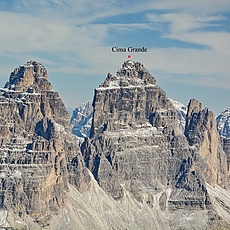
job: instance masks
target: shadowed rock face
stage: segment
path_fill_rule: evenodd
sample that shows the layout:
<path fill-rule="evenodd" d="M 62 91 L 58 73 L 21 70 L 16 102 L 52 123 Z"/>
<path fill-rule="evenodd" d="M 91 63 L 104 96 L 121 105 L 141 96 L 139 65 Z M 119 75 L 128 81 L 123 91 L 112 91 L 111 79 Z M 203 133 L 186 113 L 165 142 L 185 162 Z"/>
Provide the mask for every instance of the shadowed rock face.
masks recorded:
<path fill-rule="evenodd" d="M 12 211 L 21 216 L 29 215 L 42 225 L 46 225 L 51 215 L 58 212 L 60 206 L 64 204 L 66 200 L 66 193 L 68 190 L 68 180 L 80 189 L 81 187 L 81 171 L 83 168 L 83 162 L 79 150 L 76 146 L 71 136 L 71 128 L 69 122 L 69 118 L 64 105 L 57 92 L 53 91 L 48 78 L 47 72 L 42 64 L 31 61 L 17 68 L 11 73 L 9 81 L 0 91 L 0 176 L 0 188 L 1 192 L 0 207 Z"/>
<path fill-rule="evenodd" d="M 188 106 L 187 119 L 185 129 L 185 136 L 186 136 L 190 146 L 195 146 L 198 150 L 201 157 L 206 163 L 206 165 L 202 164 L 200 166 L 202 169 L 206 178 L 207 182 L 212 185 L 217 184 L 224 187 L 228 185 L 227 180 L 228 171 L 227 166 L 227 160 L 226 155 L 223 151 L 221 145 L 220 138 L 217 131 L 215 118 L 213 113 L 206 108 L 202 110 L 201 103 L 194 99 L 191 99 Z"/>
<path fill-rule="evenodd" d="M 156 85 L 156 80 L 146 69 L 143 65 L 137 62 L 127 61 L 123 65 L 115 77 L 109 74 L 104 82 L 95 91 L 93 104 L 94 110 L 92 127 L 91 132 L 91 138 L 82 145 L 82 149 L 85 159 L 86 165 L 92 173 L 100 186 L 117 200 L 124 198 L 125 191 L 129 191 L 139 202 L 146 203 L 152 206 L 154 202 L 153 197 L 157 194 L 161 194 L 160 203 L 162 210 L 179 208 L 177 207 L 205 208 L 209 203 L 204 177 L 194 158 L 201 158 L 196 150 L 191 150 L 185 137 L 179 129 L 177 113 L 172 104 L 162 89 Z"/>

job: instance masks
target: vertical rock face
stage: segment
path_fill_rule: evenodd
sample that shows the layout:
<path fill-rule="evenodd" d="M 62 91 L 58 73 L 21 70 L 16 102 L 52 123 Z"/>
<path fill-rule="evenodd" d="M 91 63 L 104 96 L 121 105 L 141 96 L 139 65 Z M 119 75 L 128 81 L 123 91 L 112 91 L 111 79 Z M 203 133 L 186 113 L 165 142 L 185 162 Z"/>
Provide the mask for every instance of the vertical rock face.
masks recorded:
<path fill-rule="evenodd" d="M 175 132 L 177 132 L 176 128 L 177 118 L 176 113 L 171 102 L 170 102 L 165 93 L 160 87 L 155 84 L 156 82 L 155 78 L 151 75 L 143 65 L 138 62 L 128 61 L 123 64 L 121 69 L 119 69 L 116 76 L 109 74 L 104 82 L 96 89 L 93 104 L 94 110 L 93 123 L 91 133 L 91 137 L 104 131 L 115 131 L 123 128 L 141 126 L 145 124 L 155 124 L 159 127 L 166 127 L 165 125 L 167 122 L 167 130 L 164 131 L 168 133 L 173 126 Z"/>
<path fill-rule="evenodd" d="M 204 159 L 208 166 L 202 168 L 205 173 L 206 179 L 208 183 L 212 185 L 217 184 L 222 186 L 226 185 L 227 168 L 226 159 L 226 155 L 221 149 L 221 145 L 219 136 L 216 128 L 216 124 L 214 114 L 206 108 L 202 110 L 201 103 L 194 99 L 191 99 L 188 106 L 187 119 L 185 129 L 185 134 L 190 145 L 192 146 L 196 146 L 199 152 L 199 155 Z"/>
<path fill-rule="evenodd" d="M 202 172 L 194 160 L 194 155 L 197 153 L 190 149 L 185 137 L 179 129 L 177 113 L 172 104 L 162 89 L 156 85 L 156 80 L 141 63 L 130 61 L 126 61 L 118 72 L 116 76 L 109 74 L 104 82 L 95 91 L 93 104 L 94 110 L 92 127 L 91 132 L 91 138 L 85 141 L 82 146 L 82 151 L 85 158 L 86 165 L 91 171 L 101 187 L 108 193 L 112 195 L 116 200 L 122 199 L 127 192 L 131 194 L 137 200 L 142 203 L 146 203 L 152 208 L 157 201 L 162 210 L 174 209 L 180 207 L 205 208 L 209 203 L 205 182 Z"/>
<path fill-rule="evenodd" d="M 21 216 L 29 215 L 35 219 L 42 225 L 45 225 L 52 214 L 57 212 L 66 200 L 67 184 L 69 180 L 78 187 L 80 188 L 80 172 L 83 166 L 81 156 L 70 135 L 71 129 L 69 122 L 69 117 L 62 101 L 57 92 L 53 91 L 48 79 L 47 71 L 42 64 L 31 61 L 17 68 L 11 73 L 9 81 L 0 91 L 0 172 L 0 190 L 1 192 L 0 207 L 12 211 Z M 79 173 L 77 179 L 74 173 Z M 78 169 L 74 166 L 78 164 Z"/>

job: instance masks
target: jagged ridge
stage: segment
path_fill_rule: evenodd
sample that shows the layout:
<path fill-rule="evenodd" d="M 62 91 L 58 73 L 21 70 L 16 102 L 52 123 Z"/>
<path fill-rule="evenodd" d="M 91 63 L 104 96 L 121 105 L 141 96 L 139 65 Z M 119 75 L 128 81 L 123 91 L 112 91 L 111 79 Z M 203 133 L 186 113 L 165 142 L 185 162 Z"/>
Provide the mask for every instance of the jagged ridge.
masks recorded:
<path fill-rule="evenodd" d="M 110 73 L 108 74 L 106 80 L 98 87 L 103 88 L 113 88 L 138 86 L 155 85 L 156 81 L 156 80 L 140 62 L 135 62 L 131 60 L 125 61 L 121 68 L 117 71 L 116 76 L 114 76 Z"/>

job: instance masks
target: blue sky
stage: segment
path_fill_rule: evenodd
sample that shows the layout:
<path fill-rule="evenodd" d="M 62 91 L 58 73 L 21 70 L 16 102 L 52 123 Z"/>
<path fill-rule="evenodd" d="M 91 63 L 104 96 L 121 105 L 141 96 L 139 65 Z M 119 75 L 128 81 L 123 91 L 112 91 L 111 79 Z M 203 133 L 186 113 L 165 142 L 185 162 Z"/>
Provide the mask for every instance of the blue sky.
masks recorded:
<path fill-rule="evenodd" d="M 113 46 L 124 47 L 147 47 L 148 53 L 132 53 L 132 60 L 142 62 L 146 67 L 156 78 L 158 83 L 166 92 L 168 96 L 187 105 L 190 98 L 196 98 L 216 113 L 220 112 L 230 105 L 230 0 L 195 0 L 191 1 L 181 0 L 145 0 L 141 1 L 133 0 L 126 1 L 122 0 L 41 0 L 0 0 L 0 85 L 4 85 L 8 78 L 10 73 L 14 68 L 31 60 L 39 61 L 47 68 L 50 80 L 55 90 L 59 92 L 66 106 L 75 107 L 81 103 L 92 99 L 94 90 L 104 79 L 108 72 L 115 74 L 127 57 L 128 53 L 114 53 L 110 50 Z"/>

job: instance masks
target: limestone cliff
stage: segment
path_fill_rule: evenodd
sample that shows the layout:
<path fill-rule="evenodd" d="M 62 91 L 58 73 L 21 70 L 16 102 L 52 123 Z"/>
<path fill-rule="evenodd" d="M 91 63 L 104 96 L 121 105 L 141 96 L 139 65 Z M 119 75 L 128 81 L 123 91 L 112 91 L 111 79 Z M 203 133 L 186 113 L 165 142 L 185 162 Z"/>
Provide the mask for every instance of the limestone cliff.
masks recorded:
<path fill-rule="evenodd" d="M 51 84 L 48 80 L 47 70 L 39 62 L 31 61 L 17 68 L 11 73 L 9 81 L 0 91 L 0 161 L 0 189 L 1 193 L 0 208 L 7 210 L 23 218 L 28 215 L 42 226 L 46 226 L 53 214 L 57 213 L 62 205 L 63 206 L 67 198 L 68 184 L 69 181 L 81 189 L 81 175 L 83 167 L 83 162 L 79 150 L 76 146 L 71 136 L 71 128 L 69 122 L 69 118 L 64 105 L 57 92 L 53 91 Z"/>
<path fill-rule="evenodd" d="M 202 109 L 201 103 L 194 99 L 191 99 L 188 106 L 187 119 L 185 129 L 185 134 L 187 138 L 190 145 L 196 147 L 199 152 L 199 154 L 206 164 L 206 167 L 202 162 L 202 166 L 204 174 L 208 183 L 212 185 L 218 184 L 219 185 L 225 187 L 228 185 L 227 180 L 228 171 L 227 166 L 227 160 L 226 155 L 223 151 L 221 145 L 220 138 L 217 131 L 215 118 L 213 113 L 206 108 Z"/>
<path fill-rule="evenodd" d="M 218 198 L 222 191 L 218 195 L 207 182 L 215 186 L 219 185 L 226 187 L 226 177 L 227 173 L 225 152 L 221 151 L 212 112 L 205 110 L 201 113 L 201 104 L 194 100 L 190 102 L 188 109 L 185 136 L 179 128 L 177 113 L 164 91 L 156 84 L 156 80 L 141 63 L 129 60 L 124 63 L 115 76 L 108 74 L 106 79 L 95 91 L 93 105 L 93 118 L 90 138 L 85 141 L 81 147 L 85 160 L 86 165 L 94 176 L 101 188 L 119 202 L 123 202 L 127 195 L 141 204 L 146 205 L 151 209 L 164 213 L 170 221 L 166 221 L 170 228 L 181 227 L 186 229 L 197 228 L 195 221 L 199 222 L 200 228 L 204 228 L 217 225 L 221 222 L 219 214 L 224 212 L 219 206 L 214 208 L 213 203 L 221 204 L 227 200 L 228 195 Z M 185 227 L 183 223 L 178 223 L 177 219 L 172 219 L 172 215 L 177 218 L 184 213 L 191 215 L 191 225 Z M 192 215 L 202 211 L 203 220 Z M 179 215 L 178 210 L 184 210 Z M 224 221 L 230 221 L 226 217 Z M 229 212 L 225 211 L 227 217 Z"/>
<path fill-rule="evenodd" d="M 227 159 L 227 164 L 228 170 L 230 173 L 230 140 L 229 138 L 221 137 L 220 137 L 224 152 L 226 153 Z M 230 174 L 228 178 L 229 183 L 230 185 Z"/>
<path fill-rule="evenodd" d="M 123 64 L 122 68 L 118 71 L 116 77 L 109 74 L 104 82 L 96 89 L 93 104 L 94 110 L 92 127 L 91 132 L 91 138 L 84 143 L 82 149 L 85 159 L 86 165 L 91 171 L 101 187 L 110 194 L 117 200 L 122 199 L 127 190 L 140 202 L 149 204 L 152 208 L 155 202 L 153 198 L 157 193 L 160 197 L 159 203 L 162 210 L 175 209 L 179 207 L 195 207 L 206 208 L 209 204 L 209 199 L 206 188 L 204 177 L 201 170 L 195 163 L 192 153 L 184 135 L 179 128 L 177 113 L 164 91 L 157 85 L 155 79 L 142 64 L 135 62 L 129 60 Z"/>
<path fill-rule="evenodd" d="M 164 132 L 171 132 L 173 127 L 174 132 L 178 133 L 178 127 L 176 126 L 177 120 L 177 116 L 172 104 L 167 97 L 164 91 L 160 87 L 155 84 L 156 80 L 140 62 L 127 61 L 123 65 L 121 69 L 119 69 L 116 76 L 109 74 L 104 82 L 95 91 L 93 105 L 94 109 L 93 122 L 91 132 L 91 137 L 104 131 L 113 131 L 129 127 L 138 127 L 146 124 L 150 124 L 165 129 Z"/>

